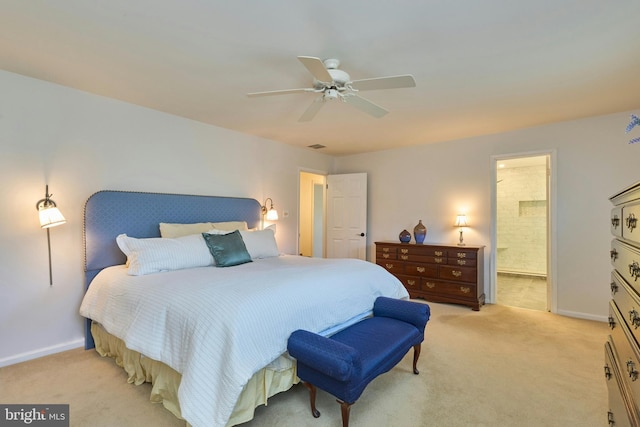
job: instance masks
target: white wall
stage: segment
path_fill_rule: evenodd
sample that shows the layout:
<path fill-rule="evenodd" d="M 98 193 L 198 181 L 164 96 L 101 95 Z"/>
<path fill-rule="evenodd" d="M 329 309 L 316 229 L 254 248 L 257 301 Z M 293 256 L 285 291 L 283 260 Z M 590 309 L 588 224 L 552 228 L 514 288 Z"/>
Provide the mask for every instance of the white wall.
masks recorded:
<path fill-rule="evenodd" d="M 607 317 L 610 267 L 608 252 L 611 238 L 609 232 L 609 215 L 611 207 L 607 197 L 640 179 L 640 145 L 628 145 L 629 136 L 624 133 L 630 112 L 611 115 L 456 141 L 336 158 L 336 173 L 365 172 L 369 173 L 369 254 L 376 240 L 396 240 L 403 229 L 411 230 L 420 218 L 429 229 L 425 242 L 457 243 L 458 233 L 452 226 L 457 211 L 467 211 L 470 228 L 465 231 L 465 243 L 485 245 L 485 272 L 489 280 L 491 244 L 491 185 L 492 156 L 556 150 L 557 203 L 556 207 L 557 251 L 557 311 L 563 314 L 603 320 Z"/>
<path fill-rule="evenodd" d="M 82 224 L 84 203 L 92 193 L 105 189 L 251 197 L 263 202 L 266 197 L 271 197 L 279 210 L 288 210 L 291 215 L 278 221 L 277 238 L 281 252 L 296 253 L 298 172 L 300 168 L 330 171 L 333 158 L 323 154 L 241 134 L 132 105 L 9 73 L 0 70 L 0 259 L 0 366 L 83 345 L 83 322 L 77 311 L 84 291 L 83 275 Z M 46 182 L 68 224 L 51 229 L 51 237 L 54 285 L 49 287 L 46 234 L 39 226 L 35 203 L 44 196 Z"/>

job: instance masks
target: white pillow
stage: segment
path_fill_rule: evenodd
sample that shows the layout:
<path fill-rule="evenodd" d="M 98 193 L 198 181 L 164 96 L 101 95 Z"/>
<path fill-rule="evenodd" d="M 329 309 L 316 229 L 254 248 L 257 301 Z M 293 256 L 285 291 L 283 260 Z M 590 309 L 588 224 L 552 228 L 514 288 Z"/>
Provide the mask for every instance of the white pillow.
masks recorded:
<path fill-rule="evenodd" d="M 159 226 L 161 238 L 174 238 L 207 232 L 212 229 L 225 230 L 223 231 L 247 230 L 248 226 L 246 221 L 229 221 L 227 222 L 217 222 L 191 223 L 187 224 L 177 223 L 160 223 Z"/>
<path fill-rule="evenodd" d="M 194 223 L 190 224 L 170 223 L 160 223 L 159 228 L 161 237 L 166 238 L 175 238 L 190 235 L 199 234 L 207 231 L 213 227 L 209 221 L 205 223 Z"/>
<path fill-rule="evenodd" d="M 245 231 L 241 230 L 240 233 L 247 249 L 252 259 L 255 259 L 280 256 L 275 238 L 275 228 L 267 227 L 266 229 L 254 231 Z"/>
<path fill-rule="evenodd" d="M 116 239 L 118 246 L 127 257 L 128 274 L 136 276 L 166 271 L 207 266 L 213 265 L 214 260 L 201 234 L 196 234 L 175 238 L 154 238 L 140 239 L 129 237 L 125 234 L 120 234 Z"/>
<path fill-rule="evenodd" d="M 237 230 L 247 230 L 248 226 L 246 221 L 229 221 L 227 222 L 219 222 L 209 223 L 211 228 L 219 230 L 227 231 L 231 232 Z M 207 230 L 201 231 L 206 232 Z"/>

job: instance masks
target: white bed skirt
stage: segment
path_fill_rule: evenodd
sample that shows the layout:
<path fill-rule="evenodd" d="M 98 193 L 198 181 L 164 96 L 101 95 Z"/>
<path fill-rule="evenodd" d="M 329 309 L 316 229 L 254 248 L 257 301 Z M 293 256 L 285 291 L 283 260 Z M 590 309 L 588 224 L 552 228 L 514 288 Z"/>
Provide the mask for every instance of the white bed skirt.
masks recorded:
<path fill-rule="evenodd" d="M 144 356 L 140 353 L 127 348 L 122 340 L 108 333 L 98 323 L 93 322 L 91 326 L 91 332 L 95 342 L 96 351 L 102 356 L 107 356 L 113 358 L 116 364 L 124 369 L 128 376 L 128 383 L 139 385 L 146 382 L 152 383 L 152 389 L 150 397 L 151 402 L 160 403 L 177 417 L 182 419 L 178 397 L 178 389 L 181 379 L 181 375 L 167 365 Z M 253 419 L 255 408 L 260 405 L 266 405 L 268 398 L 280 392 L 287 390 L 300 381 L 296 374 L 296 366 L 294 361 L 289 363 L 280 363 L 278 367 L 265 367 L 253 375 L 244 388 L 236 404 L 233 412 L 226 427 L 237 425 Z"/>

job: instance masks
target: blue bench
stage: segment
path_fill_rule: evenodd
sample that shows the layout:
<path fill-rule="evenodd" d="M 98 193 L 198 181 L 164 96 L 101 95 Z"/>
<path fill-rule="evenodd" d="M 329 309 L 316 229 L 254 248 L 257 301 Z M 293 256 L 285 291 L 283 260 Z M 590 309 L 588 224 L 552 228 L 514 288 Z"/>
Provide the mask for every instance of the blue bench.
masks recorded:
<path fill-rule="evenodd" d="M 309 390 L 312 415 L 316 418 L 321 414 L 315 407 L 316 387 L 328 392 L 337 398 L 341 406 L 343 427 L 348 427 L 350 408 L 360 396 L 368 384 L 379 375 L 392 369 L 413 346 L 413 373 L 418 374 L 417 365 L 426 324 L 430 316 L 429 305 L 420 303 L 383 297 L 378 297 L 374 303 L 373 316 L 348 327 L 328 338 L 308 331 L 298 330 L 292 333 L 288 341 L 288 353 L 297 360 L 297 375 Z"/>

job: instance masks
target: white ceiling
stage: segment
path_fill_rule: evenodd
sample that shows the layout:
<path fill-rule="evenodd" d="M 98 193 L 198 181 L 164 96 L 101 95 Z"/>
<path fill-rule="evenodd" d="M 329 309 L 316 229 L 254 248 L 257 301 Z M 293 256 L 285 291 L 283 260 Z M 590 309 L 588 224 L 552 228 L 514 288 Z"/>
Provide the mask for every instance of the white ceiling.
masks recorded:
<path fill-rule="evenodd" d="M 640 108 L 640 0 L 329 0 L 319 1 L 283 0 L 261 1 L 235 0 L 0 0 L 0 68 L 9 71 L 296 146 L 325 145 L 321 152 L 339 155 L 449 140 Z M 400 74 L 413 74 L 418 87 L 367 92 L 365 97 L 391 111 L 381 119 L 373 118 L 345 103 L 326 104 L 312 122 L 296 121 L 317 95 L 304 93 L 248 99 L 245 93 L 312 86 L 312 77 L 296 58 L 300 55 L 339 59 L 353 80 Z"/>

